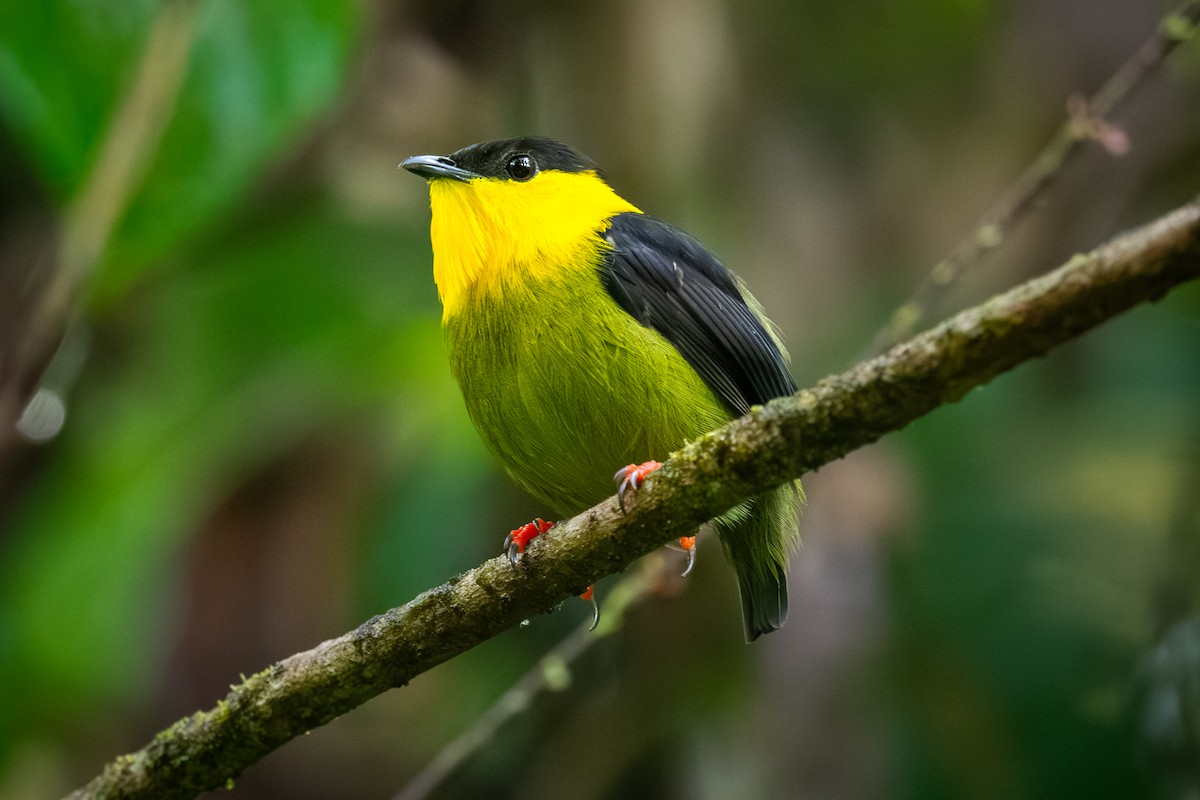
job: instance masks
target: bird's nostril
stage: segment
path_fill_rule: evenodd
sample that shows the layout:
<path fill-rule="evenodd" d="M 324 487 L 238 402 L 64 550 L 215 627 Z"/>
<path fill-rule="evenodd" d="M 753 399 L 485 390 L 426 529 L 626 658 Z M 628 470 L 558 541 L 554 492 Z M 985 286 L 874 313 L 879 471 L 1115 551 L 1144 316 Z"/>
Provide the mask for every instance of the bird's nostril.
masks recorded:
<path fill-rule="evenodd" d="M 436 159 L 441 164 L 445 166 L 452 167 L 456 166 L 454 160 L 448 157 L 443 156 Z"/>

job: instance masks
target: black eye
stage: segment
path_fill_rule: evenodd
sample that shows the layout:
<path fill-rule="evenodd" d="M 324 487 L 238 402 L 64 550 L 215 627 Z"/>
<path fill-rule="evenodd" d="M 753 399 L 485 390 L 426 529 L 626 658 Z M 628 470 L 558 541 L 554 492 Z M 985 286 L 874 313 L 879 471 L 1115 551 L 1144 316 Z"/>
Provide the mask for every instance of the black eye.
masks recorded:
<path fill-rule="evenodd" d="M 510 178 L 517 181 L 527 181 L 536 175 L 538 171 L 538 167 L 537 163 L 533 157 L 527 154 L 518 154 L 511 157 L 507 163 L 505 169 Z"/>

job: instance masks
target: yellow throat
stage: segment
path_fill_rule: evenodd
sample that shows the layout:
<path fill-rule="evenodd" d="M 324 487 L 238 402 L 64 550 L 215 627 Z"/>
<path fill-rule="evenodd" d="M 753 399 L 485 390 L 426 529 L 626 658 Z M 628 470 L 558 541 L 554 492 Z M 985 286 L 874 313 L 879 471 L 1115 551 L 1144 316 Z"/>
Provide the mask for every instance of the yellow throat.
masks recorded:
<path fill-rule="evenodd" d="M 622 212 L 641 212 L 618 195 L 593 171 L 572 173 L 545 169 L 526 182 L 494 178 L 474 178 L 467 182 L 439 177 L 430 181 L 432 217 L 431 234 L 434 257 L 434 277 L 443 307 L 443 322 L 461 310 L 468 299 L 489 293 L 502 293 L 507 286 L 551 278 L 564 272 L 594 267 L 605 244 L 596 234 L 605 227 L 608 219 Z"/>

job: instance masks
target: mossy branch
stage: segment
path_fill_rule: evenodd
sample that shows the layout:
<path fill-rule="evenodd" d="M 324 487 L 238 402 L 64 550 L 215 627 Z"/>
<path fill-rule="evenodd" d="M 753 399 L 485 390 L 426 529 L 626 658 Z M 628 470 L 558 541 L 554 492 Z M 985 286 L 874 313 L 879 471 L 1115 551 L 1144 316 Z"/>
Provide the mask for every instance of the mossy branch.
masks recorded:
<path fill-rule="evenodd" d="M 1123 155 L 1130 146 L 1125 133 L 1109 119 L 1131 95 L 1135 88 L 1158 69 L 1177 48 L 1193 38 L 1200 23 L 1200 0 L 1185 0 L 1163 17 L 1154 31 L 1135 52 L 1090 98 L 1072 97 L 1067 102 L 1067 118 L 1027 168 L 946 257 L 936 264 L 930 274 L 905 303 L 898 307 L 867 350 L 873 356 L 905 339 L 930 321 L 952 286 L 966 273 L 976 268 L 987 254 L 997 249 L 1006 239 L 1068 165 L 1080 155 L 1087 143 L 1096 142 L 1113 155 Z"/>
<path fill-rule="evenodd" d="M 1140 303 L 1156 300 L 1176 285 L 1200 276 L 1200 198 L 1049 273 L 966 311 L 882 355 L 787 398 L 779 399 L 682 448 L 647 482 L 622 514 L 613 498 L 558 526 L 553 533 L 535 540 L 516 569 L 499 556 L 362 625 L 354 631 L 286 659 L 236 685 L 216 707 L 179 721 L 138 752 L 120 757 L 73 797 L 179 798 L 223 786 L 273 749 L 535 615 L 549 610 L 603 576 L 626 569 L 636 559 L 746 499 L 832 461 L 962 396 L 1024 361 L 1029 360 Z"/>

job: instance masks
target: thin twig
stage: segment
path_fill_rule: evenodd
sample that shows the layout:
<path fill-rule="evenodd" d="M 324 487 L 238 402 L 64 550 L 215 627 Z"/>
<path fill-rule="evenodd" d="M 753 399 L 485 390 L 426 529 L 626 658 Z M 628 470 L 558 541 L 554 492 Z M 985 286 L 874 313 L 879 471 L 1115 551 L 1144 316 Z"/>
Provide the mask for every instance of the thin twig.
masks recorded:
<path fill-rule="evenodd" d="M 6 360 L 0 352 L 0 364 L 7 369 L 0 373 L 0 391 L 6 395 L 0 405 L 11 419 L 0 422 L 6 432 L 11 430 L 36 382 L 80 304 L 88 280 L 103 257 L 114 230 L 123 217 L 159 147 L 165 128 L 172 118 L 191 49 L 199 0 L 166 0 L 154 22 L 134 78 L 106 130 L 93 166 L 64 214 L 57 258 L 40 268 L 53 269 L 53 274 L 40 288 L 40 296 L 30 299 L 31 310 L 22 331 L 11 333 L 14 353 Z"/>
<path fill-rule="evenodd" d="M 909 337 L 932 318 L 952 286 L 1006 240 L 1013 229 L 1066 166 L 1081 152 L 1085 142 L 1096 141 L 1115 156 L 1122 154 L 1129 148 L 1124 132 L 1109 121 L 1110 117 L 1129 96 L 1134 88 L 1158 68 L 1176 47 L 1193 37 L 1200 20 L 1200 0 L 1186 0 L 1162 19 L 1154 32 L 1090 99 L 1072 98 L 1067 105 L 1067 118 L 1034 160 L 975 226 L 931 272 L 905 303 L 894 311 L 887 325 L 872 341 L 867 352 L 874 355 Z"/>
<path fill-rule="evenodd" d="M 570 681 L 570 665 L 596 643 L 620 630 L 627 612 L 651 595 L 653 589 L 665 579 L 667 570 L 676 568 L 660 554 L 659 558 L 644 558 L 638 570 L 612 586 L 604 598 L 603 614 L 597 627 L 593 631 L 589 619 L 543 655 L 539 662 L 512 686 L 462 734 L 442 748 L 393 800 L 421 800 L 430 794 L 476 751 L 489 743 L 504 724 L 530 707 L 535 698 L 543 692 L 564 690 Z"/>
<path fill-rule="evenodd" d="M 73 285 L 79 284 L 98 263 L 116 226 L 126 210 L 156 153 L 163 134 L 172 117 L 186 70 L 199 0 L 171 0 L 164 4 L 151 29 L 139 67 L 128 93 L 120 104 L 104 136 L 92 171 L 67 211 L 60 260 L 60 269 L 65 281 Z"/>
<path fill-rule="evenodd" d="M 749 498 L 790 481 L 904 426 L 938 407 L 961 399 L 968 391 L 1139 304 L 1156 300 L 1178 284 L 1200 277 L 1200 198 L 1057 269 L 966 311 L 880 356 L 791 396 L 774 401 L 685 446 L 648 479 L 625 514 L 612 497 L 533 541 L 516 569 L 499 556 L 311 651 L 298 653 L 239 683 L 216 707 L 176 722 L 140 751 L 117 758 L 74 797 L 183 798 L 224 785 L 275 748 L 496 635 L 578 593 L 602 576 L 623 570 L 639 558 Z"/>

